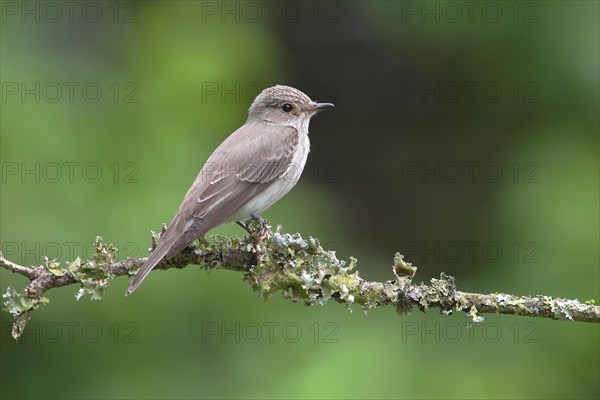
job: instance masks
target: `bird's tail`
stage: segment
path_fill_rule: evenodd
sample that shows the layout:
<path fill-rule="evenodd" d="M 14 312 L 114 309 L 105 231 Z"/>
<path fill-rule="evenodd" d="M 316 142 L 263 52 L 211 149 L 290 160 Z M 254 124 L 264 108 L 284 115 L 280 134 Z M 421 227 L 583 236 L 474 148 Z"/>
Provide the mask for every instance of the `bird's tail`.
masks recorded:
<path fill-rule="evenodd" d="M 169 243 L 161 242 L 155 249 L 141 268 L 134 277 L 132 281 L 125 294 L 127 296 L 134 292 L 141 283 L 156 265 L 160 261 L 163 259 L 171 247 Z"/>

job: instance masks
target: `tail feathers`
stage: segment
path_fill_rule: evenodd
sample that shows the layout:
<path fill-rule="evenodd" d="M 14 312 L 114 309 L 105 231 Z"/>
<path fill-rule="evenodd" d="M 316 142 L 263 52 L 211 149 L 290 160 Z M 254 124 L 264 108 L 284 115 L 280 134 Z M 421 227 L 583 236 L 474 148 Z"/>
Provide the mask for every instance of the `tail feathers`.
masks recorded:
<path fill-rule="evenodd" d="M 141 283 L 145 278 L 152 270 L 165 256 L 168 252 L 170 248 L 169 243 L 165 243 L 161 242 L 156 248 L 134 277 L 130 285 L 125 294 L 127 296 L 134 292 Z"/>

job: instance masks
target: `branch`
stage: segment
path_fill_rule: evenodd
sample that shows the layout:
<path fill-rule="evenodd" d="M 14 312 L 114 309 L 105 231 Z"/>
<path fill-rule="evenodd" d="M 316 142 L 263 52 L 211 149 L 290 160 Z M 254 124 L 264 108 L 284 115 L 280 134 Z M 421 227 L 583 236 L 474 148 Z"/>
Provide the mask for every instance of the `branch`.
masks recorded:
<path fill-rule="evenodd" d="M 304 239 L 298 234 L 281 233 L 279 229 L 258 244 L 250 237 L 240 239 L 219 236 L 203 237 L 170 260 L 162 260 L 154 270 L 183 268 L 191 264 L 200 265 L 208 269 L 223 269 L 242 272 L 246 283 L 265 301 L 277 291 L 282 291 L 284 297 L 294 302 L 301 301 L 306 305 L 324 304 L 331 299 L 350 308 L 357 303 L 365 310 L 386 305 L 394 306 L 400 314 L 409 313 L 415 305 L 422 311 L 438 307 L 443 314 L 451 314 L 456 311 L 463 311 L 476 323 L 483 321 L 481 314 L 496 313 L 584 322 L 600 323 L 600 307 L 578 301 L 538 295 L 533 297 L 504 294 L 480 294 L 457 291 L 454 277 L 442 273 L 439 279 L 432 279 L 429 285 L 411 283 L 416 269 L 398 253 L 394 258 L 393 279 L 385 282 L 370 282 L 361 278 L 355 268 L 357 260 L 352 257 L 348 263 L 337 259 L 335 252 L 324 250 L 315 238 Z M 110 280 L 120 276 L 133 276 L 146 259 L 129 258 L 119 262 L 114 261 L 115 247 L 105 244 L 99 236 L 96 240 L 96 254 L 84 262 L 78 258 L 62 267 L 57 261 L 45 259 L 43 265 L 29 268 L 10 262 L 0 252 L 0 266 L 26 277 L 31 281 L 20 293 L 9 287 L 3 296 L 5 309 L 14 315 L 12 335 L 16 340 L 23 333 L 33 310 L 50 301 L 43 295 L 50 289 L 76 284 L 81 287 L 75 296 L 78 300 L 87 293 L 93 301 L 101 299 L 109 285 Z M 153 233 L 153 248 L 157 242 L 157 235 Z"/>

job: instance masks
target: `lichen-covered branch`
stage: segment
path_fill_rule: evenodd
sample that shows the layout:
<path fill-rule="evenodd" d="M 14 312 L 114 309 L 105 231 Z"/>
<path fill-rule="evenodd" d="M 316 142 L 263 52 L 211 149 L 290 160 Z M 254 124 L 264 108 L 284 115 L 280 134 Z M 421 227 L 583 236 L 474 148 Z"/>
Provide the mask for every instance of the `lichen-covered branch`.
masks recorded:
<path fill-rule="evenodd" d="M 436 307 L 444 314 L 463 311 L 475 322 L 482 322 L 484 313 L 497 313 L 585 322 L 600 322 L 600 307 L 578 301 L 543 296 L 523 297 L 506 294 L 480 294 L 457 291 L 454 277 L 442 274 L 439 279 L 432 279 L 429 284 L 413 284 L 412 278 L 417 269 L 397 254 L 394 259 L 392 279 L 386 282 L 370 282 L 361 278 L 355 268 L 357 261 L 352 257 L 348 263 L 337 259 L 335 252 L 324 250 L 315 238 L 304 239 L 298 234 L 281 233 L 280 228 L 257 245 L 253 236 L 241 239 L 218 236 L 202 238 L 170 260 L 162 260 L 154 269 L 183 268 L 191 264 L 201 265 L 208 269 L 226 269 L 242 272 L 246 282 L 265 300 L 278 291 L 293 302 L 300 301 L 307 305 L 323 304 L 330 300 L 345 304 L 350 309 L 355 303 L 366 309 L 388 305 L 395 307 L 400 314 L 409 313 L 415 305 L 422 311 Z M 16 340 L 24 331 L 33 310 L 49 302 L 44 295 L 50 289 L 75 284 L 80 286 L 76 299 L 89 295 L 93 301 L 101 299 L 111 280 L 119 276 L 134 275 L 145 259 L 127 259 L 116 263 L 114 257 L 116 250 L 112 245 L 105 245 L 99 236 L 96 240 L 96 254 L 88 260 L 77 259 L 62 266 L 57 261 L 45 259 L 42 265 L 30 268 L 18 265 L 8 260 L 0 253 L 0 266 L 26 277 L 31 281 L 20 293 L 9 287 L 3 295 L 5 310 L 14 315 L 13 336 Z M 153 248 L 158 237 L 153 233 Z"/>

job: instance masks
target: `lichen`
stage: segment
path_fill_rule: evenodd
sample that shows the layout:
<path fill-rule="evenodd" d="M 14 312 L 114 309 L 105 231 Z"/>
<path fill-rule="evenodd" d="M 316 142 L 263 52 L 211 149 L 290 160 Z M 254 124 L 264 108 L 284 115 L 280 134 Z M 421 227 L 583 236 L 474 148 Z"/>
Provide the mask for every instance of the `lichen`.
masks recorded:
<path fill-rule="evenodd" d="M 201 237 L 172 258 L 156 265 L 157 269 L 182 268 L 189 264 L 202 265 L 208 271 L 219 268 L 243 272 L 245 282 L 265 301 L 279 291 L 289 300 L 311 306 L 322 305 L 331 300 L 343 304 L 351 312 L 354 304 L 360 305 L 365 313 L 372 308 L 384 305 L 392 305 L 400 315 L 409 314 L 415 305 L 423 311 L 436 306 L 443 313 L 449 315 L 456 311 L 464 311 L 474 324 L 483 321 L 482 313 L 496 312 L 510 314 L 548 317 L 556 319 L 598 322 L 600 311 L 592 299 L 584 303 L 547 296 L 521 297 L 500 293 L 485 295 L 457 291 L 454 277 L 441 273 L 439 279 L 431 279 L 430 284 L 413 284 L 412 279 L 417 269 L 398 253 L 394 257 L 392 267 L 393 279 L 385 282 L 369 282 L 361 278 L 355 268 L 358 261 L 351 256 L 348 263 L 338 259 L 334 251 L 325 250 L 315 237 L 304 239 L 301 235 L 281 233 L 281 226 L 272 232 L 268 223 L 251 220 L 246 224 L 251 234 L 242 238 L 218 236 Z M 42 294 L 48 289 L 75 283 L 80 285 L 76 299 L 88 294 L 93 301 L 101 299 L 115 275 L 130 275 L 135 273 L 143 263 L 143 259 L 129 259 L 115 264 L 116 247 L 102 243 L 102 237 L 96 237 L 96 251 L 90 259 L 84 261 L 78 258 L 61 266 L 58 261 L 44 258 L 44 264 L 24 274 L 32 281 L 21 294 L 9 287 L 3 295 L 5 309 L 14 316 L 13 337 L 18 338 L 24 330 L 33 310 L 49 302 Z M 152 249 L 157 247 L 159 235 L 152 233 Z M 163 227 L 161 235 L 167 230 Z"/>
<path fill-rule="evenodd" d="M 114 262 L 117 249 L 113 244 L 104 244 L 101 237 L 97 236 L 95 242 L 96 251 L 89 260 L 83 261 L 79 258 L 67 264 L 66 270 L 81 286 L 75 296 L 78 301 L 85 295 L 90 295 L 91 300 L 101 300 L 109 286 L 109 281 L 114 278 L 110 268 Z"/>
<path fill-rule="evenodd" d="M 398 277 L 407 276 L 411 278 L 416 274 L 417 268 L 410 263 L 405 261 L 403 255 L 397 252 L 394 257 L 394 263 L 393 270 L 394 274 Z"/>
<path fill-rule="evenodd" d="M 14 316 L 21 314 L 27 311 L 35 309 L 42 305 L 48 304 L 50 300 L 45 297 L 30 297 L 24 296 L 19 293 L 15 290 L 10 287 L 8 287 L 6 291 L 2 296 L 4 300 L 4 310 L 10 313 Z"/>
<path fill-rule="evenodd" d="M 349 309 L 356 301 L 359 290 L 360 279 L 357 273 L 350 273 L 356 264 L 357 260 L 352 258 L 348 267 L 345 262 L 338 259 L 334 251 L 324 250 L 317 239 L 312 237 L 305 239 L 299 234 L 293 234 L 281 233 L 279 228 L 260 243 L 260 248 L 265 252 L 259 256 L 260 261 L 248 271 L 245 277 L 246 283 L 257 292 L 260 298 L 266 300 L 278 291 L 282 291 L 284 297 L 295 302 L 301 301 L 308 305 L 322 305 L 334 297 L 337 301 L 344 302 Z"/>
<path fill-rule="evenodd" d="M 471 319 L 472 323 L 476 324 L 480 323 L 484 321 L 484 317 L 480 315 L 477 314 L 478 311 L 476 307 L 474 306 L 472 306 L 467 313 L 467 314 Z"/>
<path fill-rule="evenodd" d="M 469 308 L 469 302 L 463 295 L 456 291 L 456 285 L 454 277 L 441 273 L 439 279 L 432 278 L 430 286 L 419 285 L 419 287 L 407 288 L 405 290 L 407 298 L 413 301 L 417 301 L 420 309 L 424 311 L 432 307 L 438 307 L 443 314 L 450 315 L 457 311 L 462 311 Z"/>

